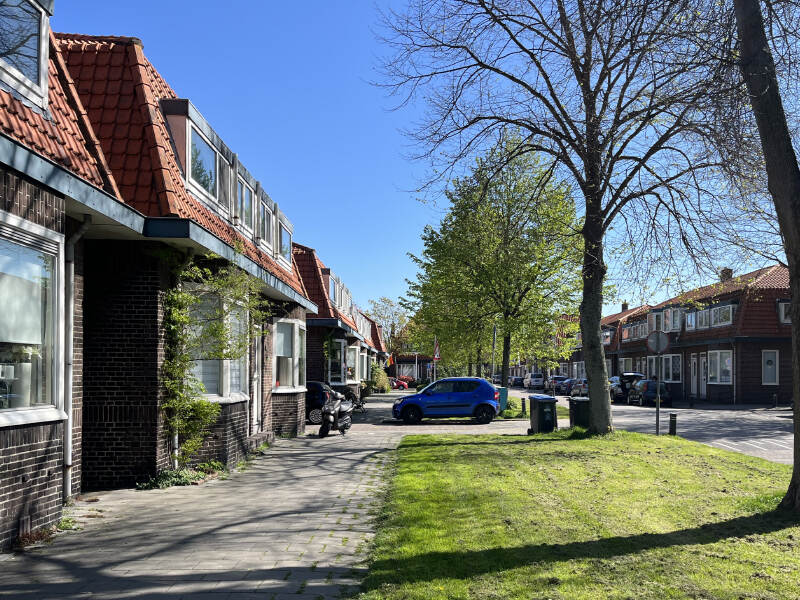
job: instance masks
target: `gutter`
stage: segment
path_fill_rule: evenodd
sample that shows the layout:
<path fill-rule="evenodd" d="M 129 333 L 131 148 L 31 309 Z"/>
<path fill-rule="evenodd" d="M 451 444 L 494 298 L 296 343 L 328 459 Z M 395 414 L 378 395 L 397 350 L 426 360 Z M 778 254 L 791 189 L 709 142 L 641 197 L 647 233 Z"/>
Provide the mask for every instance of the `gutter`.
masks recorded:
<path fill-rule="evenodd" d="M 65 291 L 66 295 L 65 320 L 65 357 L 64 410 L 67 416 L 65 424 L 64 441 L 63 498 L 65 504 L 72 496 L 73 439 L 73 370 L 74 348 L 73 340 L 74 328 L 74 255 L 75 245 L 91 225 L 92 219 L 91 215 L 85 213 L 83 222 L 79 228 L 67 241 L 65 245 Z"/>
<path fill-rule="evenodd" d="M 210 232 L 190 219 L 167 217 L 146 217 L 142 232 L 145 238 L 168 240 L 182 239 L 189 240 L 235 264 L 248 273 L 261 280 L 269 287 L 285 298 L 302 306 L 309 312 L 316 313 L 318 309 L 317 305 L 282 281 L 271 272 L 247 257 L 235 251 L 232 247 Z"/>

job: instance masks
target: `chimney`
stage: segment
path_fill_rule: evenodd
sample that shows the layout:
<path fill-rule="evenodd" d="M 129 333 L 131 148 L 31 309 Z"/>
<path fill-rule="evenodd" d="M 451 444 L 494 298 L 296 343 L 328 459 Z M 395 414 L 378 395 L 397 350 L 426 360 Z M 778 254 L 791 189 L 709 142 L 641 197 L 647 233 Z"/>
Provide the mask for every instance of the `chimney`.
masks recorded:
<path fill-rule="evenodd" d="M 726 282 L 732 279 L 733 275 L 733 273 L 732 269 L 725 267 L 727 268 L 722 268 L 720 271 L 720 281 L 722 282 Z"/>
<path fill-rule="evenodd" d="M 624 312 L 628 310 L 629 308 L 628 302 L 624 301 L 621 306 L 622 312 Z"/>

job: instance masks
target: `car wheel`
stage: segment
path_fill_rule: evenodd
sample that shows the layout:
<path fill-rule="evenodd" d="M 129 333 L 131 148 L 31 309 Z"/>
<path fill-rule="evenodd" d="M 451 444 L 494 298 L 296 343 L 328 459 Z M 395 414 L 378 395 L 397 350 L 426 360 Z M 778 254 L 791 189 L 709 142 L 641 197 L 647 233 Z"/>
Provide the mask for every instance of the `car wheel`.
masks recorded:
<path fill-rule="evenodd" d="M 316 425 L 322 423 L 322 410 L 318 408 L 316 409 L 312 409 L 309 413 L 308 418 L 311 423 Z"/>
<path fill-rule="evenodd" d="M 422 417 L 422 412 L 420 408 L 412 405 L 405 408 L 402 415 L 403 420 L 405 424 L 412 425 L 417 424 L 421 421 Z"/>
<path fill-rule="evenodd" d="M 479 424 L 489 424 L 493 419 L 495 415 L 494 410 L 490 407 L 486 405 L 482 405 L 477 408 L 475 414 L 475 418 Z"/>

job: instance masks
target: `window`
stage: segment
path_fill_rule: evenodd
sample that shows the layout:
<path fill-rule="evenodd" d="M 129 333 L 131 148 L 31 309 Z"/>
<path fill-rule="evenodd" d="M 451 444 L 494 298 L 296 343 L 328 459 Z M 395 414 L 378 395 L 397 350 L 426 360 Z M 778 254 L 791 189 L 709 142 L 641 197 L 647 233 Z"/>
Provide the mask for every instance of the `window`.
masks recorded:
<path fill-rule="evenodd" d="M 648 314 L 648 328 L 649 332 L 658 331 L 663 331 L 663 313 L 659 312 L 655 313 Z"/>
<path fill-rule="evenodd" d="M 223 397 L 244 396 L 249 396 L 249 357 L 246 351 L 241 357 L 229 359 L 207 358 L 210 352 L 201 347 L 197 353 L 192 370 L 194 377 L 204 386 L 206 395 Z M 206 299 L 192 307 L 194 316 L 206 321 L 220 320 L 221 313 L 219 303 L 215 304 L 212 300 Z M 232 310 L 229 315 L 231 336 L 235 339 L 243 339 L 247 334 L 247 313 L 242 310 Z"/>
<path fill-rule="evenodd" d="M 455 393 L 470 393 L 475 391 L 479 388 L 481 384 L 476 381 L 459 381 L 454 381 L 454 389 L 453 387 Z"/>
<path fill-rule="evenodd" d="M 336 292 L 336 284 L 335 280 L 331 276 L 330 281 L 330 293 L 329 291 L 330 299 L 331 303 L 335 306 L 337 297 Z"/>
<path fill-rule="evenodd" d="M 361 380 L 365 380 L 369 379 L 368 366 L 367 353 L 364 351 L 362 351 L 360 357 L 360 368 L 359 377 Z"/>
<path fill-rule="evenodd" d="M 259 217 L 259 229 L 258 236 L 262 242 L 270 246 L 272 245 L 272 212 L 269 208 L 266 202 L 260 202 Z"/>
<path fill-rule="evenodd" d="M 0 0 L 0 79 L 35 104 L 43 108 L 47 107 L 48 57 L 49 52 L 48 33 L 48 21 L 45 12 L 29 0 Z"/>
<path fill-rule="evenodd" d="M 229 386 L 230 394 L 238 394 L 249 395 L 248 360 L 248 355 L 246 351 L 244 355 L 238 358 L 229 360 Z M 243 339 L 247 334 L 247 314 L 242 310 L 231 311 L 231 332 L 235 339 Z"/>
<path fill-rule="evenodd" d="M 730 384 L 732 381 L 732 351 L 728 350 L 722 351 L 710 351 L 708 354 L 708 384 Z"/>
<path fill-rule="evenodd" d="M 622 338 L 621 336 L 622 341 L 626 341 L 630 339 L 631 327 L 630 325 L 624 325 L 622 329 Z"/>
<path fill-rule="evenodd" d="M 291 234 L 287 228 L 282 224 L 280 226 L 280 237 L 279 242 L 280 252 L 280 256 L 284 258 L 287 262 L 291 263 L 291 250 L 292 243 L 291 238 Z"/>
<path fill-rule="evenodd" d="M 306 382 L 306 330 L 298 327 L 298 373 L 297 382 L 299 386 L 305 386 Z"/>
<path fill-rule="evenodd" d="M 344 377 L 343 349 L 346 341 L 339 339 L 332 341 L 329 354 L 328 361 L 329 383 L 343 383 Z"/>
<path fill-rule="evenodd" d="M 575 362 L 576 372 L 575 378 L 581 379 L 585 378 L 585 365 L 584 361 L 580 361 L 576 363 Z"/>
<path fill-rule="evenodd" d="M 431 386 L 430 391 L 434 394 L 454 393 L 454 382 L 450 380 L 446 380 L 444 381 L 440 381 L 435 383 Z"/>
<path fill-rule="evenodd" d="M 705 309 L 697 312 L 697 325 L 696 325 L 698 329 L 705 328 L 709 327 L 709 309 Z"/>
<path fill-rule="evenodd" d="M 790 302 L 779 302 L 778 307 L 779 319 L 781 323 L 791 323 L 790 306 Z"/>
<path fill-rule="evenodd" d="M 681 324 L 682 310 L 679 308 L 674 308 L 671 312 L 671 331 L 681 331 Z"/>
<path fill-rule="evenodd" d="M 274 387 L 279 388 L 292 388 L 305 385 L 306 377 L 305 369 L 306 365 L 305 344 L 305 326 L 303 322 L 294 320 L 282 320 L 275 323 L 275 337 L 274 341 L 275 355 Z M 331 371 L 329 375 L 333 376 L 335 372 Z M 331 359 L 335 358 L 332 353 Z"/>
<path fill-rule="evenodd" d="M 253 192 L 252 188 L 240 179 L 237 186 L 236 214 L 240 220 L 240 224 L 247 228 L 248 230 L 252 230 L 253 226 Z"/>
<path fill-rule="evenodd" d="M 620 374 L 627 372 L 631 372 L 633 368 L 633 358 L 623 358 L 619 360 Z"/>
<path fill-rule="evenodd" d="M 686 330 L 694 330 L 696 323 L 696 312 L 688 312 L 686 315 Z"/>
<path fill-rule="evenodd" d="M 56 405 L 57 375 L 56 351 L 57 303 L 59 285 L 56 276 L 58 245 L 50 252 L 0 238 L 0 304 L 3 308 L 0 312 L 0 410 L 21 409 Z"/>
<path fill-rule="evenodd" d="M 603 330 L 602 333 L 602 342 L 604 345 L 608 345 L 611 343 L 613 332 L 610 330 Z"/>
<path fill-rule="evenodd" d="M 194 127 L 191 127 L 190 144 L 190 179 L 210 196 L 215 199 L 217 198 L 217 172 L 216 153 L 212 146 L 200 135 Z"/>
<path fill-rule="evenodd" d="M 729 305 L 722 306 L 711 308 L 711 326 L 719 326 L 728 325 L 732 323 L 733 306 Z"/>
<path fill-rule="evenodd" d="M 778 350 L 762 350 L 762 385 L 778 385 L 779 381 L 779 354 Z"/>
<path fill-rule="evenodd" d="M 358 353 L 358 348 L 353 346 L 347 347 L 346 374 L 348 380 L 353 381 L 357 379 Z"/>
<path fill-rule="evenodd" d="M 661 375 L 660 380 L 666 382 L 673 382 L 677 383 L 681 382 L 681 374 L 682 356 L 678 354 L 671 355 L 663 355 L 661 358 Z"/>
<path fill-rule="evenodd" d="M 654 375 L 658 375 L 656 356 L 647 356 L 647 371 L 646 376 L 650 377 Z"/>

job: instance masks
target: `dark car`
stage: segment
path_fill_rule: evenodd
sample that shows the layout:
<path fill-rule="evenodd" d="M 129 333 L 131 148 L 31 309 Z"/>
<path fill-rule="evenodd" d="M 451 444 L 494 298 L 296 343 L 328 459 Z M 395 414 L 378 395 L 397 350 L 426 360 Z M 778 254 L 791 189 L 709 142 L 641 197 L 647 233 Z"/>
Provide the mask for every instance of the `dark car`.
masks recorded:
<path fill-rule="evenodd" d="M 499 411 L 499 391 L 492 384 L 481 378 L 462 377 L 441 379 L 432 383 L 419 392 L 399 399 L 393 405 L 392 412 L 394 419 L 401 419 L 407 424 L 418 424 L 422 418 L 435 417 L 452 417 L 469 416 L 484 424 L 491 422 Z"/>
<path fill-rule="evenodd" d="M 322 421 L 322 408 L 327 400 L 339 393 L 334 391 L 329 385 L 323 382 L 313 381 L 306 382 L 306 419 L 313 424 L 320 424 Z"/>
<path fill-rule="evenodd" d="M 572 384 L 575 380 L 572 378 L 567 378 L 557 383 L 553 393 L 557 394 L 568 395 Z"/>
<path fill-rule="evenodd" d="M 656 405 L 657 389 L 660 388 L 661 406 L 672 406 L 672 402 L 669 390 L 664 383 L 651 380 L 642 380 L 635 383 L 628 396 L 628 404 L 637 404 L 641 406 L 648 405 Z"/>
<path fill-rule="evenodd" d="M 636 383 L 646 378 L 644 374 L 636 372 L 625 372 L 620 376 L 615 376 L 610 378 L 610 392 L 611 402 L 627 402 L 629 392 Z"/>
<path fill-rule="evenodd" d="M 524 379 L 523 377 L 522 377 L 517 376 L 509 378 L 511 379 L 511 386 L 514 387 L 523 387 L 523 383 Z"/>
<path fill-rule="evenodd" d="M 559 389 L 559 384 L 567 379 L 567 376 L 559 375 L 554 375 L 545 380 L 545 390 L 553 393 L 557 393 Z"/>
<path fill-rule="evenodd" d="M 569 378 L 562 383 L 562 390 L 564 395 L 571 395 L 572 393 L 573 386 L 577 384 L 581 380 L 574 378 Z"/>

